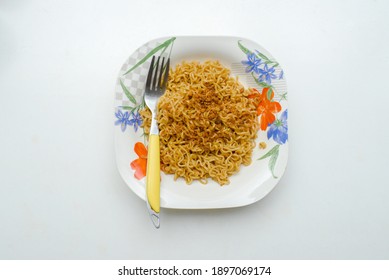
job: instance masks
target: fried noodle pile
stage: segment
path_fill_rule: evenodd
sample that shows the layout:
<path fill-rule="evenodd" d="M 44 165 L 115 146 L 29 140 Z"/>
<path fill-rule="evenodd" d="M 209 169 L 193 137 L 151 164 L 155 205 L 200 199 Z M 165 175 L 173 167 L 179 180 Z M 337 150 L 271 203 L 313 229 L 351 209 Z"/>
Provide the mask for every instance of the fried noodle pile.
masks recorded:
<path fill-rule="evenodd" d="M 206 184 L 209 177 L 222 185 L 229 184 L 229 176 L 239 171 L 241 164 L 246 165 L 250 164 L 259 125 L 256 112 L 257 98 L 247 98 L 251 91 L 243 87 L 236 78 L 230 76 L 230 70 L 224 67 L 217 61 L 207 61 L 203 63 L 197 62 L 183 62 L 170 70 L 167 90 L 159 100 L 157 118 L 160 134 L 161 169 L 168 174 L 174 174 L 174 178 L 183 177 L 189 185 L 194 179 Z M 143 126 L 146 134 L 149 133 L 151 122 L 151 111 L 146 108 L 140 112 L 143 119 Z"/>

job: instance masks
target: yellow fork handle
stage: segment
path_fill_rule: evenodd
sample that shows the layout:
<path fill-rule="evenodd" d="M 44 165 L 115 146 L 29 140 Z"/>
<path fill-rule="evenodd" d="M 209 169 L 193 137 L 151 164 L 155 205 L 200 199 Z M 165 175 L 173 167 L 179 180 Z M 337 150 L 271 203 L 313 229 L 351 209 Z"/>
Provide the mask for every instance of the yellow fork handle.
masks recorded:
<path fill-rule="evenodd" d="M 160 212 L 160 154 L 159 139 L 159 135 L 149 135 L 148 158 L 147 156 L 146 188 L 147 198 L 151 209 L 158 213 Z"/>

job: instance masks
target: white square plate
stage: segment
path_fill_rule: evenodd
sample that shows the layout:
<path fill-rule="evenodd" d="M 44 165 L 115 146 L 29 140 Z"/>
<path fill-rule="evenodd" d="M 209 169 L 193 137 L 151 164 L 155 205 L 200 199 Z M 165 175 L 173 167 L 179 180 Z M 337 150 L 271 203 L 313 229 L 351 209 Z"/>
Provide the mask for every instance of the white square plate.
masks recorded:
<path fill-rule="evenodd" d="M 115 145 L 117 164 L 120 174 L 131 190 L 145 201 L 145 178 L 139 180 L 134 177 L 134 170 L 130 168 L 130 163 L 139 157 L 134 151 L 135 142 L 142 142 L 147 148 L 147 141 L 140 126 L 141 121 L 138 111 L 142 106 L 146 78 L 152 55 L 163 55 L 170 56 L 172 67 L 183 61 L 193 61 L 218 60 L 226 67 L 231 69 L 231 76 L 239 76 L 239 81 L 246 87 L 255 88 L 261 93 L 264 88 L 271 87 L 274 92 L 274 96 L 268 96 L 269 102 L 278 102 L 281 107 L 281 111 L 274 113 L 276 120 L 264 130 L 258 130 L 257 144 L 253 152 L 253 157 L 251 165 L 241 167 L 238 173 L 230 177 L 230 184 L 222 186 L 210 179 L 206 185 L 196 181 L 188 186 L 183 178 L 174 181 L 173 175 L 168 175 L 161 172 L 161 207 L 168 208 L 191 209 L 203 209 L 236 207 L 251 204 L 263 198 L 273 189 L 283 174 L 287 164 L 288 150 L 287 105 L 287 90 L 283 71 L 271 54 L 258 44 L 248 39 L 233 37 L 216 37 L 171 37 L 161 38 L 147 42 L 138 49 L 125 61 L 118 75 L 115 92 Z"/>

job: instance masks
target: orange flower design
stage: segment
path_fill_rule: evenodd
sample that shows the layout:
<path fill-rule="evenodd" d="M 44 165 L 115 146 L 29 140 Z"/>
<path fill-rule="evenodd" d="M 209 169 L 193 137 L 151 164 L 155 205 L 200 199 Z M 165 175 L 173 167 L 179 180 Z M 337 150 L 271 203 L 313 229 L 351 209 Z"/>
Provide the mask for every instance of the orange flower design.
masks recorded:
<path fill-rule="evenodd" d="M 135 175 L 134 173 L 135 178 L 139 180 L 146 176 L 147 160 L 147 150 L 143 143 L 139 142 L 137 142 L 136 144 L 135 142 L 134 150 L 136 154 L 137 154 L 139 158 L 132 161 L 130 165 L 133 170 L 135 170 Z"/>
<path fill-rule="evenodd" d="M 253 89 L 251 89 L 253 93 L 248 96 L 250 98 L 257 98 L 259 99 L 259 103 L 257 109 L 257 115 L 260 116 L 260 129 L 264 131 L 267 129 L 268 125 L 272 124 L 276 119 L 276 118 L 275 114 L 281 111 L 281 106 L 279 102 L 275 101 L 273 101 L 274 96 L 274 92 L 272 89 L 268 88 L 264 88 L 260 94 L 254 87 Z M 271 91 L 269 95 L 269 90 Z"/>

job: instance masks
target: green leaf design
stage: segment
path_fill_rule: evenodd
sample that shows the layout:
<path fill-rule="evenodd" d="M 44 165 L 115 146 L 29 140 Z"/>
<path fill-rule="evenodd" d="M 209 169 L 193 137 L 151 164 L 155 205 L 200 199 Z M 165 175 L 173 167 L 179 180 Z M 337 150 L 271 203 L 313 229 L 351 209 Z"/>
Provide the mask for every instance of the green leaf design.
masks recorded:
<path fill-rule="evenodd" d="M 241 44 L 241 40 L 239 40 L 238 43 L 239 48 L 243 51 L 246 55 L 251 53 L 253 53 Z"/>
<path fill-rule="evenodd" d="M 269 90 L 267 92 L 267 98 L 270 102 L 271 100 L 271 95 L 273 91 L 272 87 L 271 89 L 270 87 Z"/>
<path fill-rule="evenodd" d="M 273 156 L 275 154 L 277 154 L 278 157 L 278 153 L 280 145 L 279 144 L 275 146 L 272 149 L 264 155 L 257 160 L 260 160 L 265 159 L 265 158 Z"/>
<path fill-rule="evenodd" d="M 163 56 L 163 55 L 170 44 L 168 45 L 167 45 L 163 48 L 161 52 L 161 56 Z"/>
<path fill-rule="evenodd" d="M 269 63 L 273 62 L 263 54 L 258 51 L 256 51 L 256 55 L 265 60 L 265 63 L 269 64 Z"/>
<path fill-rule="evenodd" d="M 275 64 L 271 67 L 275 67 L 279 66 L 279 63 L 277 61 L 273 61 L 268 58 L 268 57 L 256 50 L 256 54 L 258 58 L 262 58 L 266 64 Z"/>
<path fill-rule="evenodd" d="M 127 97 L 132 103 L 136 105 L 136 99 L 134 97 L 127 88 L 126 88 L 121 79 L 118 80 L 120 80 L 120 84 L 124 92 Z"/>
<path fill-rule="evenodd" d="M 274 174 L 275 163 L 276 164 L 278 157 L 279 153 L 279 149 L 280 145 L 279 144 L 275 146 L 268 152 L 263 156 L 258 159 L 259 160 L 261 160 L 270 157 L 268 165 L 273 177 L 275 178 L 279 178 Z"/>
<path fill-rule="evenodd" d="M 272 175 L 275 179 L 278 178 L 274 173 L 274 170 L 276 162 L 278 158 L 279 153 L 279 149 L 277 149 L 275 153 L 270 157 L 269 164 L 269 168 L 272 174 Z"/>
<path fill-rule="evenodd" d="M 277 63 L 279 62 L 274 61 L 270 61 L 270 62 L 266 64 L 273 64 L 273 63 L 275 64 L 271 67 L 276 67 L 281 64 Z"/>
<path fill-rule="evenodd" d="M 264 87 L 265 88 L 272 88 L 272 86 L 267 84 L 268 83 L 263 82 L 259 82 L 259 80 L 255 78 L 256 83 L 260 86 Z"/>
<path fill-rule="evenodd" d="M 125 75 L 129 73 L 145 62 L 145 61 L 153 55 L 160 50 L 165 48 L 171 44 L 176 38 L 177 37 L 172 37 L 160 45 L 156 47 L 152 50 L 144 57 L 137 63 L 126 72 L 122 75 Z"/>
<path fill-rule="evenodd" d="M 142 109 L 146 107 L 145 101 L 143 96 L 142 104 L 141 102 L 140 108 Z"/>
<path fill-rule="evenodd" d="M 163 56 L 166 50 L 169 46 L 171 46 L 168 57 L 169 57 L 171 56 L 171 52 L 174 44 L 174 40 L 170 43 L 172 44 L 167 44 L 161 52 L 161 56 Z"/>
<path fill-rule="evenodd" d="M 134 109 L 135 109 L 135 107 L 127 106 L 118 106 L 120 107 L 124 110 L 129 110 L 130 111 Z"/>
<path fill-rule="evenodd" d="M 287 100 L 287 92 L 283 93 L 285 94 L 279 94 L 277 95 L 280 100 L 280 101 L 285 100 Z"/>

